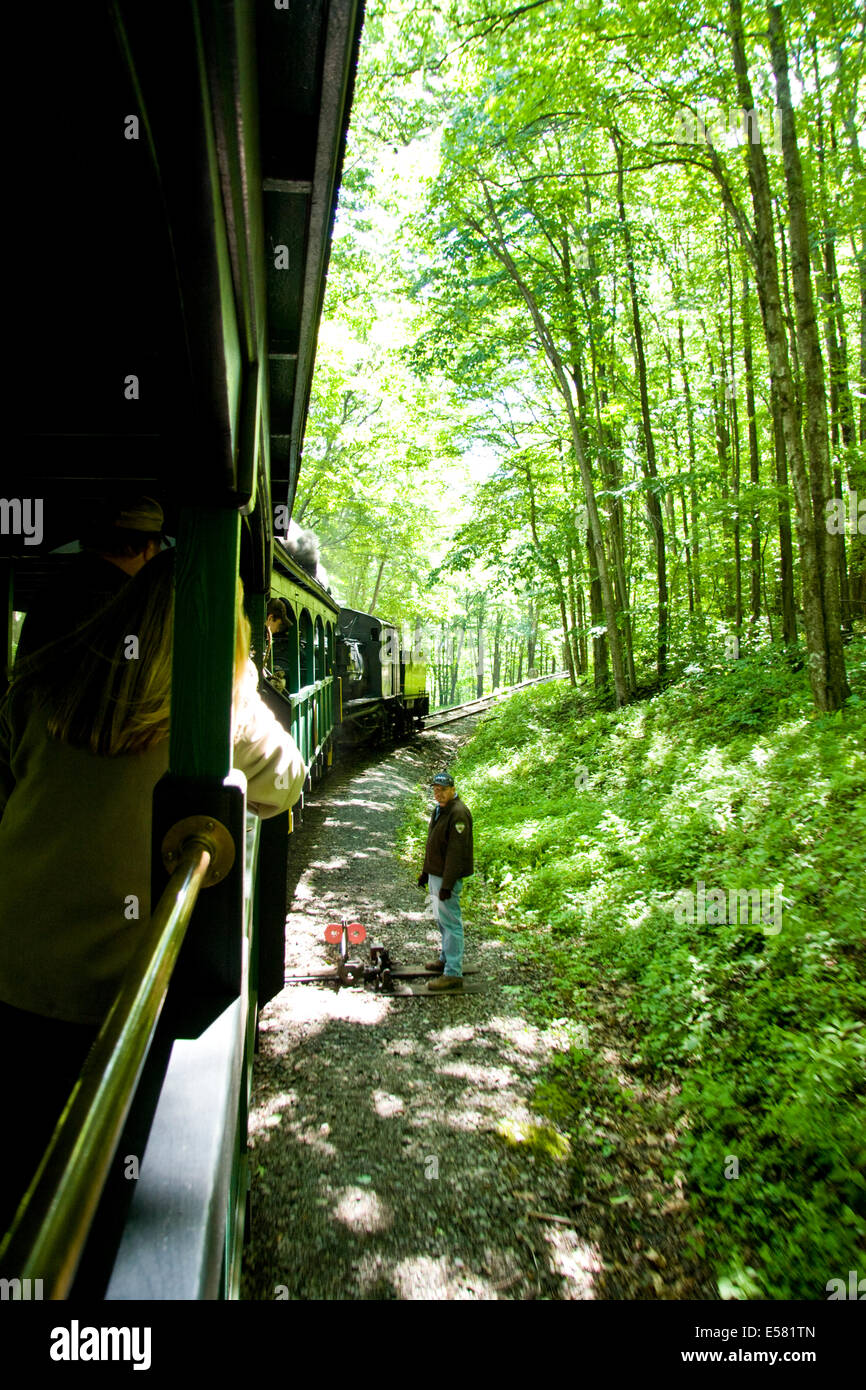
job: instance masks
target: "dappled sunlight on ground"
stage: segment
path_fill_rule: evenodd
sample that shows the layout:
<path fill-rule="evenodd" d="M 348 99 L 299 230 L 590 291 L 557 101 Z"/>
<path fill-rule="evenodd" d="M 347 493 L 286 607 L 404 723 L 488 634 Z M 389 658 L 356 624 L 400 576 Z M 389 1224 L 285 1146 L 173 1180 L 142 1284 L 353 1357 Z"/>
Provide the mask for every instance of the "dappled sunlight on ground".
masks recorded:
<path fill-rule="evenodd" d="M 347 810 L 380 813 L 388 809 L 386 804 L 374 801 L 362 796 L 358 796 L 348 799 L 335 801 L 330 804 L 336 811 Z M 365 820 L 362 825 L 369 833 L 376 834 L 375 821 L 371 824 Z M 340 822 L 328 815 L 323 822 L 327 826 L 335 825 Z M 353 825 L 359 824 L 355 821 L 349 821 L 348 824 Z"/>
<path fill-rule="evenodd" d="M 279 1034 L 290 1019 L 307 1024 L 334 1019 L 343 1019 L 370 1025 L 381 1022 L 393 1006 L 393 1000 L 385 996 L 354 989 L 333 990 L 309 985 L 300 985 L 284 992 L 280 1000 L 279 1017 L 273 1016 L 259 1025 L 263 1033 Z"/>
<path fill-rule="evenodd" d="M 563 1277 L 564 1287 L 561 1297 L 571 1300 L 586 1300 L 594 1298 L 595 1276 L 603 1270 L 603 1261 L 597 1247 L 580 1239 L 574 1230 L 549 1223 L 544 1229 L 544 1238 L 550 1249 L 552 1266 Z"/>
<path fill-rule="evenodd" d="M 401 1098 L 382 1091 L 375 1091 L 372 1097 L 373 1107 L 377 1114 L 386 1119 L 404 1113 L 404 1102 Z"/>
<path fill-rule="evenodd" d="M 386 1230 L 392 1226 L 395 1217 L 391 1207 L 380 1199 L 375 1192 L 358 1186 L 351 1186 L 345 1190 L 333 1210 L 333 1214 L 335 1218 L 356 1233 L 371 1233 Z"/>
<path fill-rule="evenodd" d="M 297 1092 L 293 1091 L 273 1096 L 269 1103 L 276 1113 L 272 1113 L 260 1118 L 258 1122 L 259 1127 L 273 1127 L 279 1125 L 282 1117 L 280 1112 L 284 1109 L 297 1104 L 299 1098 Z"/>
<path fill-rule="evenodd" d="M 504 1089 L 515 1081 L 514 1073 L 506 1068 L 498 1068 L 478 1066 L 468 1062 L 453 1062 L 437 1068 L 440 1075 L 447 1075 L 498 1091 Z"/>
<path fill-rule="evenodd" d="M 503 1017 L 495 1014 L 487 1022 L 486 1026 L 493 1032 L 498 1034 L 510 1042 L 523 1053 L 534 1053 L 541 1043 L 542 1035 L 538 1029 L 527 1025 L 526 1020 L 520 1016 Z"/>
<path fill-rule="evenodd" d="M 455 1044 L 467 1042 L 476 1038 L 476 1025 L 465 1024 L 452 1026 L 432 1031 L 427 1035 L 433 1043 L 433 1050 L 436 1052 L 445 1050 Z"/>
<path fill-rule="evenodd" d="M 455 1266 L 444 1256 L 437 1259 L 421 1256 L 402 1260 L 391 1272 L 391 1278 L 399 1297 L 405 1300 L 476 1300 L 496 1299 L 499 1295 L 489 1282 L 468 1272 L 463 1265 Z"/>
<path fill-rule="evenodd" d="M 489 1126 L 489 1117 L 481 1110 L 473 1110 L 465 1106 L 475 1097 L 466 1097 L 463 1107 L 459 1113 L 453 1114 L 449 1117 L 449 1124 L 452 1129 L 469 1132 L 479 1130 Z"/>

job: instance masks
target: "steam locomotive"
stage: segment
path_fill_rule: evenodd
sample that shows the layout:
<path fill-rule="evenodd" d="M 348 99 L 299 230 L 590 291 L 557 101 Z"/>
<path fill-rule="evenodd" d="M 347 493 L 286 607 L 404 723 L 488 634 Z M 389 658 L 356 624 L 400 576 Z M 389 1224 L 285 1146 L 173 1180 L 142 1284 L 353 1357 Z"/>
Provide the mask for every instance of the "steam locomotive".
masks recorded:
<path fill-rule="evenodd" d="M 289 628 L 274 637 L 268 702 L 279 717 L 285 717 L 287 704 L 291 710 L 292 730 L 300 747 L 308 747 L 316 774 L 333 759 L 333 736 L 346 746 L 378 743 L 383 740 L 404 738 L 423 727 L 423 717 L 429 713 L 425 662 L 402 646 L 397 626 L 378 616 L 339 606 L 325 587 L 280 539 L 274 539 L 271 596 L 282 600 L 290 616 Z M 316 726 L 307 732 L 293 713 L 312 686 L 315 697 L 310 717 Z"/>
<path fill-rule="evenodd" d="M 340 614 L 340 627 L 337 654 L 337 672 L 342 692 L 340 736 L 347 744 L 378 742 L 385 738 L 402 738 L 423 727 L 423 718 L 429 711 L 429 698 L 426 691 L 426 664 L 401 647 L 399 631 L 391 624 L 372 615 L 343 607 Z"/>

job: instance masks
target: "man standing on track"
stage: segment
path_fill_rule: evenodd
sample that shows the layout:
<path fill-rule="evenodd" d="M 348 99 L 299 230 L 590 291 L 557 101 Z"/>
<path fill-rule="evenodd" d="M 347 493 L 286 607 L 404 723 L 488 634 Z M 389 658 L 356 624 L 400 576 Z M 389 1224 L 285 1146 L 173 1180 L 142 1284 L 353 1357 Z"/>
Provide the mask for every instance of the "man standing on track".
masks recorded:
<path fill-rule="evenodd" d="M 441 973 L 439 978 L 428 983 L 428 991 L 449 991 L 462 989 L 464 933 L 459 899 L 464 878 L 473 873 L 473 835 L 471 814 L 465 804 L 456 796 L 454 778 L 449 773 L 439 773 L 432 779 L 433 793 L 437 804 L 430 821 L 422 871 L 418 879 L 419 888 L 429 885 L 434 914 L 441 931 L 442 945 L 439 959 L 424 967 Z"/>

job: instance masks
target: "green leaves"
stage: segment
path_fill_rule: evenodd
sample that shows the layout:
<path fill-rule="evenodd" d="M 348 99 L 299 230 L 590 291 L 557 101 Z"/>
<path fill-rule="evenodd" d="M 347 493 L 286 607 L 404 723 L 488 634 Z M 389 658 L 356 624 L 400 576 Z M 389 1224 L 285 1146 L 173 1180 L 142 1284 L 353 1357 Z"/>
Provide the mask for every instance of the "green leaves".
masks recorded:
<path fill-rule="evenodd" d="M 724 1298 L 822 1298 L 825 1269 L 853 1269 L 866 1223 L 866 1127 L 863 953 L 866 940 L 861 901 L 866 784 L 866 726 L 860 705 L 825 727 L 801 717 L 810 704 L 805 674 L 766 648 L 734 666 L 714 661 L 654 699 L 616 713 L 595 713 L 564 687 L 541 687 L 516 696 L 483 725 L 461 757 L 461 782 L 479 828 L 478 869 L 490 886 L 474 890 L 506 908 L 497 933 L 519 944 L 527 973 L 546 982 L 531 994 L 538 1018 L 584 1017 L 590 987 L 627 1006 L 642 1069 L 679 1092 L 680 1135 L 677 1162 L 684 1167 Z M 595 1047 L 571 1049 L 543 1081 L 537 1105 L 582 1136 L 586 1107 L 624 1114 L 631 1109 L 624 1086 L 606 1092 Z M 782 930 L 770 936 L 752 922 L 677 921 L 672 909 L 676 894 L 698 882 L 726 889 L 783 883 Z M 851 665 L 858 688 L 864 690 L 866 642 L 853 643 Z M 576 794 L 572 771 L 578 763 L 592 768 L 591 781 Z"/>

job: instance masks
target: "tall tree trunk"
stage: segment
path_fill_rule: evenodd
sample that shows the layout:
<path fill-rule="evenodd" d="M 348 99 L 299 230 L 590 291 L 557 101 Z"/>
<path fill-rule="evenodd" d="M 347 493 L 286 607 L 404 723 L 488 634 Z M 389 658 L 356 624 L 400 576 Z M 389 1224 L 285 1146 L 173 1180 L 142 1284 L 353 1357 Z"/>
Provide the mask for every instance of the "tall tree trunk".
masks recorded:
<path fill-rule="evenodd" d="M 730 622 L 735 620 L 734 586 L 732 582 L 730 497 L 729 474 L 729 454 L 731 442 L 726 405 L 726 386 L 725 357 L 723 345 L 719 369 L 717 373 L 709 332 L 702 322 L 707 348 L 707 353 L 712 391 L 712 403 L 716 451 L 719 466 L 721 510 L 724 588 L 723 611 L 725 619 Z"/>
<path fill-rule="evenodd" d="M 851 241 L 858 268 L 860 299 L 860 405 L 859 409 L 860 423 L 860 446 L 866 449 L 866 235 L 858 251 L 853 233 Z"/>
<path fill-rule="evenodd" d="M 841 632 L 831 632 L 824 606 L 823 568 L 810 483 L 798 430 L 793 385 L 782 319 L 769 178 L 763 145 L 749 140 L 746 144 L 750 185 L 755 215 L 756 251 L 756 272 L 771 374 L 776 382 L 787 456 L 793 473 L 797 511 L 805 631 L 809 655 L 808 668 L 814 699 L 819 710 L 838 709 L 847 694 L 841 652 Z M 745 114 L 755 109 L 744 44 L 741 0 L 729 0 L 730 36 L 740 104 Z M 839 680 L 840 662 L 843 680 Z"/>
<path fill-rule="evenodd" d="M 863 40 L 866 33 L 866 18 L 861 8 L 859 45 L 850 40 L 854 37 L 837 31 L 835 38 L 837 91 L 842 94 L 841 119 L 848 141 L 847 162 L 853 174 L 854 193 L 862 209 L 866 183 L 861 144 L 861 132 L 858 93 L 858 78 L 862 63 Z M 859 288 L 859 430 L 861 450 L 866 451 L 866 232 L 861 221 L 859 249 L 854 231 L 850 237 L 852 253 L 858 268 Z M 847 70 L 849 62 L 853 62 L 854 74 Z M 864 607 L 866 612 L 866 585 L 863 591 Z"/>
<path fill-rule="evenodd" d="M 780 605 L 782 621 L 782 640 L 786 646 L 795 646 L 797 642 L 797 630 L 794 579 L 793 541 L 789 497 L 789 484 L 781 410 L 775 385 L 771 382 L 771 411 L 773 430 L 775 470 L 778 493 L 778 519 L 780 554 Z"/>
<path fill-rule="evenodd" d="M 685 488 L 679 487 L 678 492 L 681 509 L 681 513 L 684 531 L 684 541 L 686 560 L 687 580 L 689 607 L 690 616 L 694 614 L 695 608 L 694 583 L 692 574 L 691 551 L 690 551 L 688 518 L 685 493 Z"/>
<path fill-rule="evenodd" d="M 370 602 L 368 611 L 374 613 L 378 598 L 385 562 L 384 556 L 380 562 L 372 596 Z"/>
<path fill-rule="evenodd" d="M 694 598 L 688 524 L 683 490 L 680 486 L 677 491 L 681 504 L 684 533 L 683 546 L 685 561 L 689 610 L 691 614 L 694 610 Z M 669 532 L 675 555 L 678 551 L 674 509 L 673 488 L 666 495 Z M 673 375 L 673 361 L 671 348 L 666 338 L 662 337 L 662 344 L 667 365 L 668 391 L 672 402 L 675 394 Z M 679 432 L 674 418 L 671 427 L 675 459 L 680 460 L 682 456 L 681 452 Z M 670 606 L 674 606 L 672 598 Z"/>
<path fill-rule="evenodd" d="M 530 598 L 528 614 L 527 658 L 527 671 L 534 669 L 538 622 L 537 612 L 535 606 L 534 601 Z M 522 652 L 521 654 L 521 670 L 522 668 Z"/>
<path fill-rule="evenodd" d="M 586 540 L 590 574 L 590 615 L 592 628 L 593 668 L 594 685 L 597 690 L 608 689 L 610 682 L 610 674 L 607 637 L 604 628 L 604 613 L 600 580 L 595 566 L 596 554 L 591 533 L 588 529 Z"/>
<path fill-rule="evenodd" d="M 499 688 L 501 681 L 501 646 L 503 623 L 503 612 L 497 612 L 494 630 L 491 682 L 491 690 L 494 691 Z"/>
<path fill-rule="evenodd" d="M 537 528 L 537 514 L 534 481 L 530 462 L 525 460 L 524 464 L 530 507 L 530 527 L 536 552 L 540 566 L 549 574 L 553 581 L 556 593 L 568 659 L 567 666 L 571 685 L 576 686 L 576 678 L 569 640 L 565 595 L 559 564 L 554 555 L 545 556 L 540 540 Z"/>
<path fill-rule="evenodd" d="M 593 318 L 584 296 L 584 305 L 590 325 L 589 342 L 593 400 L 599 443 L 599 457 L 602 475 L 606 489 L 611 495 L 608 500 L 609 531 L 614 569 L 614 580 L 618 612 L 622 615 L 622 636 L 629 690 L 633 695 L 637 685 L 634 661 L 630 602 L 625 567 L 624 522 L 622 496 L 622 480 L 617 458 L 618 445 L 609 426 L 603 420 L 603 409 L 607 406 L 608 395 L 605 383 L 605 369 L 596 345 L 592 326 Z M 597 306 L 598 286 L 593 280 L 593 304 Z"/>
<path fill-rule="evenodd" d="M 669 610 L 675 613 L 677 605 L 677 598 L 680 574 L 680 561 L 673 496 L 673 490 L 669 487 L 664 494 L 664 513 L 666 524 L 666 539 L 671 559 L 669 585 Z"/>
<path fill-rule="evenodd" d="M 642 430 L 644 447 L 646 491 L 646 508 L 654 541 L 658 598 L 657 669 L 660 683 L 666 678 L 669 614 L 666 566 L 665 539 L 660 500 L 656 486 L 657 474 L 655 447 L 649 403 L 645 352 L 638 299 L 632 240 L 624 202 L 624 175 L 623 144 L 621 136 L 615 132 L 614 138 L 617 160 L 617 190 L 619 218 L 623 231 L 632 316 L 634 354 L 640 393 Z"/>
<path fill-rule="evenodd" d="M 750 621 L 754 626 L 760 618 L 761 596 L 761 564 L 760 515 L 758 505 L 754 499 L 759 483 L 759 458 L 750 313 L 750 287 L 748 275 L 744 269 L 743 273 L 742 290 L 743 354 L 745 379 L 750 469 L 749 474 L 753 497 L 750 509 Z"/>
<path fill-rule="evenodd" d="M 611 425 L 603 416 L 609 401 L 608 376 L 604 337 L 605 314 L 603 308 L 595 255 L 591 251 L 588 258 L 590 274 L 589 302 L 582 282 L 580 289 L 587 325 L 594 407 L 598 440 L 598 454 L 602 477 L 609 496 L 607 500 L 608 528 L 613 565 L 617 610 L 621 616 L 623 649 L 629 690 L 632 695 L 637 687 L 635 668 L 630 598 L 625 562 L 624 510 L 622 495 L 622 475 L 619 459 L 621 444 Z M 592 215 L 589 181 L 584 178 L 584 186 L 587 217 Z M 613 351 L 615 326 L 611 326 L 611 356 Z M 616 302 L 615 288 L 612 299 Z"/>
<path fill-rule="evenodd" d="M 830 386 L 832 465 L 836 497 L 844 498 L 843 473 L 849 490 L 866 493 L 866 462 L 857 451 L 855 419 L 848 377 L 848 354 L 844 315 L 835 250 L 836 230 L 829 215 L 825 160 L 825 130 L 822 81 L 817 46 L 812 40 L 813 76 L 818 99 L 816 148 L 823 251 L 823 264 L 817 246 L 812 245 L 813 269 L 824 311 L 824 331 Z M 844 536 L 840 536 L 841 550 L 841 607 L 843 628 L 850 635 L 857 607 L 853 597 L 866 579 L 866 541 L 856 534 L 852 539 L 850 567 L 847 560 Z M 831 140 L 835 151 L 836 145 L 831 124 Z"/>
<path fill-rule="evenodd" d="M 866 398 L 866 234 L 858 252 L 853 234 L 851 242 L 858 268 L 860 303 L 859 336 L 859 437 L 860 447 L 858 473 L 859 486 L 854 489 L 849 476 L 849 485 L 861 495 L 866 495 Z M 852 562 L 849 589 L 852 608 L 861 618 L 866 616 L 866 540 L 858 534 L 852 541 Z"/>
<path fill-rule="evenodd" d="M 621 706 L 627 702 L 628 696 L 613 590 L 608 569 L 594 483 L 584 447 L 569 377 L 550 330 L 541 312 L 535 295 L 523 279 L 509 251 L 504 232 L 488 187 L 482 179 L 481 184 L 490 217 L 495 229 L 493 237 L 482 224 L 470 219 L 470 223 L 484 239 L 491 252 L 507 271 L 529 311 L 539 343 L 547 358 L 566 408 L 573 446 L 582 482 L 591 532 L 613 667 L 616 705 Z"/>
<path fill-rule="evenodd" d="M 582 578 L 579 578 L 577 586 L 578 646 L 579 650 L 580 668 L 584 674 L 588 669 L 588 658 L 586 636 L 585 602 L 583 591 Z"/>
<path fill-rule="evenodd" d="M 843 566 L 841 538 L 826 527 L 826 507 L 832 496 L 824 372 L 811 275 L 809 244 L 810 240 L 802 173 L 789 83 L 787 51 L 781 6 L 769 5 L 768 12 L 771 57 L 781 118 L 783 163 L 787 196 L 788 228 L 797 330 L 803 374 L 805 403 L 805 446 L 809 464 L 816 547 L 816 558 L 822 601 L 829 708 L 837 708 L 851 692 L 846 678 L 841 631 L 840 579 Z"/>
<path fill-rule="evenodd" d="M 450 665 L 450 688 L 448 704 L 453 704 L 455 700 L 459 674 L 459 668 L 465 637 L 466 628 L 464 624 L 460 629 L 460 640 L 458 645 L 452 634 L 452 659 Z"/>
<path fill-rule="evenodd" d="M 569 626 L 566 608 L 565 595 L 557 565 L 558 585 L 557 595 L 563 634 L 563 650 L 570 683 L 574 688 L 577 684 L 577 679 L 574 660 L 574 656 L 569 635 Z"/>
<path fill-rule="evenodd" d="M 700 558 L 700 540 L 698 520 L 698 504 L 696 478 L 696 454 L 693 406 L 684 343 L 683 323 L 681 317 L 678 321 L 678 337 L 680 372 L 683 382 L 686 411 L 689 464 L 689 481 L 691 528 L 691 550 L 694 580 L 695 608 L 700 613 L 702 605 Z"/>
<path fill-rule="evenodd" d="M 832 244 L 833 230 L 825 225 L 823 231 L 824 247 L 823 263 L 817 246 L 810 247 L 813 273 L 818 297 L 824 309 L 824 339 L 827 356 L 830 391 L 830 465 L 834 496 L 844 503 L 845 495 L 843 480 L 842 456 L 849 462 L 853 422 L 847 376 L 840 381 L 840 351 L 835 319 L 835 306 L 827 268 L 832 264 Z M 847 548 L 843 531 L 838 538 L 840 562 L 840 604 L 842 629 L 850 639 L 853 632 L 853 617 L 849 586 Z M 846 416 L 846 403 L 849 409 Z"/>
<path fill-rule="evenodd" d="M 729 227 L 726 219 L 725 228 L 725 252 L 728 292 L 728 354 L 727 365 L 729 378 L 726 390 L 731 426 L 732 448 L 732 489 L 734 498 L 733 523 L 735 594 L 735 625 L 737 632 L 741 632 L 743 621 L 740 495 L 741 452 L 740 447 L 734 331 L 734 292 L 729 237 Z M 719 345 L 724 360 L 725 347 L 723 340 Z"/>
<path fill-rule="evenodd" d="M 576 589 L 574 555 L 571 535 L 567 535 L 566 541 L 567 576 L 568 590 L 569 626 L 568 636 L 574 668 L 577 674 L 583 675 L 583 671 L 577 639 Z"/>
<path fill-rule="evenodd" d="M 772 604 L 767 589 L 765 559 L 766 541 L 760 555 L 761 575 L 763 587 L 765 611 L 767 615 L 767 619 L 771 644 L 775 642 L 774 632 L 772 618 Z"/>
<path fill-rule="evenodd" d="M 576 684 L 576 676 L 582 673 L 576 638 L 575 589 L 574 566 L 574 541 L 575 529 L 570 522 L 566 522 L 564 533 L 568 611 L 567 627 L 564 635 L 567 651 L 566 667 L 572 672 L 573 684 Z M 560 468 L 564 494 L 567 498 L 571 490 L 572 503 L 579 490 L 573 462 L 570 476 L 560 449 Z M 585 392 L 579 354 L 574 350 L 574 374 L 581 414 L 585 418 L 586 409 Z M 584 428 L 584 442 L 588 446 L 588 431 Z"/>

